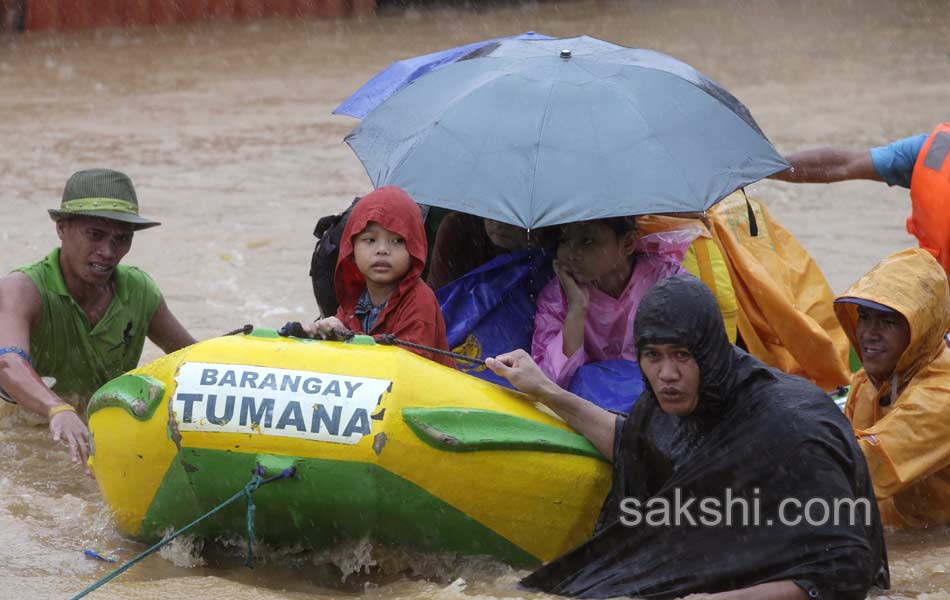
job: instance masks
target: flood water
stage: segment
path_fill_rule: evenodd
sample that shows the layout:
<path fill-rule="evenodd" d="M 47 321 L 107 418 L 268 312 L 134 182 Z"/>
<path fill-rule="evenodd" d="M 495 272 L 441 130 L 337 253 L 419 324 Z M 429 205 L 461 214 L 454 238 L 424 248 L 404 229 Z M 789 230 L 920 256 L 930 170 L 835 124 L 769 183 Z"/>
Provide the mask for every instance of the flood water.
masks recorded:
<path fill-rule="evenodd" d="M 126 263 L 143 267 L 157 280 L 172 309 L 199 340 L 250 323 L 269 327 L 317 316 L 307 274 L 316 218 L 341 209 L 370 186 L 360 164 L 341 140 L 356 121 L 329 115 L 338 102 L 393 60 L 491 37 L 531 30 L 557 36 L 592 35 L 626 45 L 658 49 L 695 65 L 742 99 L 781 152 L 822 145 L 864 148 L 925 131 L 946 118 L 950 86 L 949 3 L 938 1 L 833 0 L 829 1 L 638 1 L 529 2 L 490 7 L 400 9 L 353 21 L 226 23 L 141 30 L 0 37 L 0 271 L 40 259 L 58 242 L 45 210 L 57 205 L 67 176 L 80 168 L 103 166 L 126 171 L 135 181 L 144 214 L 162 220 L 165 226 L 138 234 Z M 241 548 L 214 546 L 199 553 L 187 539 L 139 565 L 92 596 L 96 598 L 231 598 L 237 600 L 313 597 L 418 598 L 433 599 L 539 597 L 515 589 L 519 572 L 491 562 L 407 555 L 358 543 L 326 555 L 267 550 L 257 570 L 243 569 Z M 48 441 L 48 433 L 5 407 L 0 411 L 0 598 L 61 598 L 71 596 L 109 571 L 109 565 L 82 557 L 84 547 L 127 560 L 143 548 L 117 534 L 95 484 L 69 463 L 66 451 Z M 868 182 L 809 187 L 767 181 L 750 189 L 811 252 L 838 293 L 885 255 L 915 243 L 903 230 L 910 203 L 906 191 Z M 950 543 L 947 530 L 889 533 L 893 589 L 888 598 L 950 598 Z M 160 353 L 148 344 L 143 361 Z M 375 563 L 373 574 L 353 572 Z"/>

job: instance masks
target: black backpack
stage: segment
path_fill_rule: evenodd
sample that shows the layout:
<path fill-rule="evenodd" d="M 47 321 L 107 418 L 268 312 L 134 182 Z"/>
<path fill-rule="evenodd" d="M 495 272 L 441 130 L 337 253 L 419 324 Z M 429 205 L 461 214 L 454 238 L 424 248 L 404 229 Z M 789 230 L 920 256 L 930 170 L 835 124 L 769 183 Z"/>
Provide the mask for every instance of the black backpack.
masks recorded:
<path fill-rule="evenodd" d="M 312 255 L 310 273 L 314 296 L 322 317 L 335 315 L 339 306 L 335 292 L 334 275 L 339 252 L 339 246 L 348 217 L 353 207 L 361 197 L 356 197 L 351 204 L 343 213 L 321 217 L 316 224 L 313 234 L 317 239 L 316 245 Z"/>

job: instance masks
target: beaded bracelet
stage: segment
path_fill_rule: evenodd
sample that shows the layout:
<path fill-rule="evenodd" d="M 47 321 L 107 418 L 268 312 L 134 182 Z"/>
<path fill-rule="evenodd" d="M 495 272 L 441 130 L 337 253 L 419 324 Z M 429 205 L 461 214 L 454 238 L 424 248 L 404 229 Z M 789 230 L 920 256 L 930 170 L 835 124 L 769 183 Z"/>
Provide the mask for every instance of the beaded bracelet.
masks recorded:
<path fill-rule="evenodd" d="M 0 347 L 0 355 L 11 353 L 16 354 L 28 362 L 32 367 L 32 361 L 28 353 L 20 347 L 11 345 L 12 346 L 8 346 Z"/>

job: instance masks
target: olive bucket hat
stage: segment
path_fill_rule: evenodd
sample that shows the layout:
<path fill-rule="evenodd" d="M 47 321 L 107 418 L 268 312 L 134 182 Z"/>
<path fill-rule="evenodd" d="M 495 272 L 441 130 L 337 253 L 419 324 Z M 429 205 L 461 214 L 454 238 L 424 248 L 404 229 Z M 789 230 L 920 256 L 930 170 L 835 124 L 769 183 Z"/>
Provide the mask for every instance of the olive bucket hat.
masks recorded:
<path fill-rule="evenodd" d="M 98 217 L 133 224 L 135 231 L 160 225 L 160 223 L 140 216 L 137 198 L 133 185 L 129 177 L 121 172 L 105 169 L 90 169 L 74 173 L 67 182 L 63 194 L 61 208 L 48 211 L 54 221 L 77 216 Z"/>

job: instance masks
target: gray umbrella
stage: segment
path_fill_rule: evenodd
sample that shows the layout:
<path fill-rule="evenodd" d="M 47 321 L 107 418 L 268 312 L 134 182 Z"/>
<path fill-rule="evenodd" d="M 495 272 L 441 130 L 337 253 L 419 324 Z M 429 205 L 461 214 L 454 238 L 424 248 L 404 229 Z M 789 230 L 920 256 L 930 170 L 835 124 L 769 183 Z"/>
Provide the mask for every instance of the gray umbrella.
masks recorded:
<path fill-rule="evenodd" d="M 396 185 L 406 190 L 417 202 L 478 215 L 528 228 L 614 216 L 705 210 L 735 190 L 788 167 L 757 126 L 746 108 L 727 91 L 687 64 L 655 51 L 627 48 L 586 36 L 558 40 L 505 41 L 479 52 L 481 56 L 462 61 L 419 78 L 375 109 L 346 139 L 365 166 L 375 186 Z"/>

